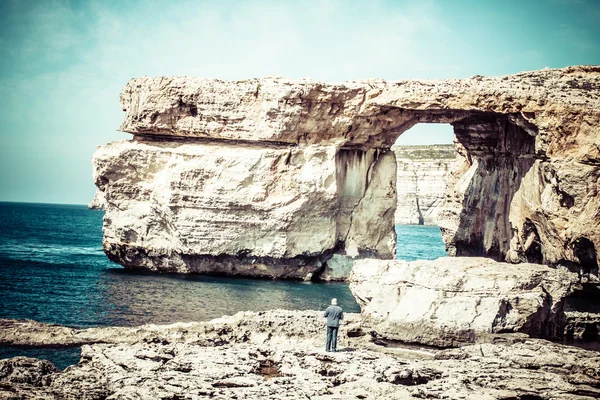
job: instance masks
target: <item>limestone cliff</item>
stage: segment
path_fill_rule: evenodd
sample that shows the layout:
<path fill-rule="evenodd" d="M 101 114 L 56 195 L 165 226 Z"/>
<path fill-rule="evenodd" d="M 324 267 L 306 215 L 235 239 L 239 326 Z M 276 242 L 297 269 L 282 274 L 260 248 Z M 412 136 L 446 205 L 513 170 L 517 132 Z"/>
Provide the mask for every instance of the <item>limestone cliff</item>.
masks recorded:
<path fill-rule="evenodd" d="M 392 258 L 393 220 L 387 217 L 387 224 L 369 220 L 394 209 L 395 193 L 389 185 L 382 186 L 394 172 L 395 165 L 392 152 L 355 151 L 339 154 L 333 146 L 272 147 L 249 144 L 197 143 L 170 142 L 139 137 L 132 141 L 115 142 L 99 149 L 94 158 L 95 171 L 99 188 L 105 192 L 107 200 L 106 216 L 104 222 L 104 249 L 110 259 L 129 267 L 162 271 L 234 274 L 265 277 L 281 277 L 302 279 L 319 270 L 341 243 L 347 243 L 349 253 L 368 251 Z M 349 167 L 345 174 L 335 169 L 342 157 L 350 157 Z M 362 175 L 363 181 L 354 180 Z"/>
<path fill-rule="evenodd" d="M 95 193 L 93 200 L 88 204 L 88 208 L 92 210 L 104 210 L 105 208 L 105 201 L 104 194 L 101 190 L 97 190 Z"/>
<path fill-rule="evenodd" d="M 479 255 L 507 261 L 563 264 L 597 273 L 600 211 L 600 66 L 542 70 L 500 77 L 476 77 L 460 80 L 386 82 L 375 80 L 329 84 L 308 80 L 293 81 L 282 78 L 229 81 L 184 77 L 132 78 L 121 94 L 121 105 L 126 114 L 120 129 L 135 135 L 132 141 L 116 142 L 99 148 L 94 157 L 94 180 L 106 200 L 103 246 L 110 259 L 131 268 L 187 272 L 211 272 L 260 276 L 299 278 L 319 274 L 332 254 L 389 258 L 394 253 L 394 214 L 396 206 L 396 162 L 391 146 L 400 134 L 419 122 L 452 123 L 459 157 L 451 173 L 439 222 L 450 255 Z"/>
<path fill-rule="evenodd" d="M 446 145 L 404 146 L 393 146 L 392 149 L 395 153 L 397 165 L 397 184 L 396 182 L 398 201 L 395 216 L 396 223 L 403 224 L 428 225 L 436 225 L 445 204 L 447 184 L 450 176 L 450 172 L 457 158 L 456 150 L 453 144 Z"/>

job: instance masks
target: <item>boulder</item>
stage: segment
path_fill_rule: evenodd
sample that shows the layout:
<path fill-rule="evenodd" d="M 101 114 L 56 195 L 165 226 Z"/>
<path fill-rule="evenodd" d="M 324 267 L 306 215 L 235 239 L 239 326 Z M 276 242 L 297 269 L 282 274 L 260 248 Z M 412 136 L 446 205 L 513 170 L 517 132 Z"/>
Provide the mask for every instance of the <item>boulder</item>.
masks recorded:
<path fill-rule="evenodd" d="M 360 305 L 365 324 L 371 328 L 377 336 L 387 339 L 445 347 L 478 341 L 487 334 L 514 332 L 522 332 L 536 337 L 559 338 L 564 337 L 567 320 L 564 310 L 565 299 L 581 288 L 578 275 L 565 269 L 553 269 L 543 265 L 522 263 L 518 265 L 498 262 L 484 258 L 443 257 L 433 261 L 420 261 L 382 260 L 368 259 L 356 261 L 350 277 L 350 289 Z"/>

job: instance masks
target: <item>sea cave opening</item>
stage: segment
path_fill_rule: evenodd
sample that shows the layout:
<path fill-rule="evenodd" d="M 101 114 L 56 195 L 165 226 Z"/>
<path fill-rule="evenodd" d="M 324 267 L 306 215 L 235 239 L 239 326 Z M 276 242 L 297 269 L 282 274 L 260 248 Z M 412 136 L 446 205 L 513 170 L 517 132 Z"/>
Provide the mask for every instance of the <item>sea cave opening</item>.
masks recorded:
<path fill-rule="evenodd" d="M 394 223 L 396 235 L 396 258 L 408 261 L 435 259 L 447 255 L 439 224 L 439 220 L 446 194 L 447 179 L 457 158 L 453 127 L 446 123 L 419 123 L 400 135 L 391 148 L 395 155 L 397 164 L 396 183 L 397 204 L 394 216 Z"/>

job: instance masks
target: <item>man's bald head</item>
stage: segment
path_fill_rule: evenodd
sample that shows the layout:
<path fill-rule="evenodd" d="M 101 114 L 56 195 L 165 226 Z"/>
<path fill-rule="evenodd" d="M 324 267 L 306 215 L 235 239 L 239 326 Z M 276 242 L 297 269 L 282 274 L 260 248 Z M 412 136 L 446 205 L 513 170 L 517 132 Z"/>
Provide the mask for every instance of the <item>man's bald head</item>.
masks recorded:
<path fill-rule="evenodd" d="M 331 305 L 337 305 L 338 303 L 336 298 L 333 298 L 331 301 Z"/>

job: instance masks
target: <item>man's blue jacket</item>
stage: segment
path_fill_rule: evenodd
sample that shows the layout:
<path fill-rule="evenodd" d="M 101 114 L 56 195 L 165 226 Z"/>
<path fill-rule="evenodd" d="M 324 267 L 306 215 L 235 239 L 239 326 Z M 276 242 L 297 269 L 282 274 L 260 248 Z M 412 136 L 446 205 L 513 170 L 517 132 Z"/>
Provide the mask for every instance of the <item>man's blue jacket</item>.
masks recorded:
<path fill-rule="evenodd" d="M 327 326 L 330 327 L 335 327 L 335 328 L 339 327 L 339 321 L 344 319 L 343 318 L 343 313 L 341 307 L 340 307 L 336 305 L 332 305 L 328 307 L 324 313 L 324 317 L 328 318 L 327 319 Z"/>

